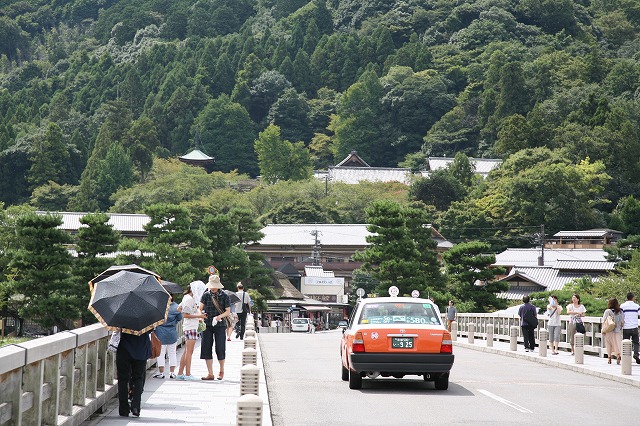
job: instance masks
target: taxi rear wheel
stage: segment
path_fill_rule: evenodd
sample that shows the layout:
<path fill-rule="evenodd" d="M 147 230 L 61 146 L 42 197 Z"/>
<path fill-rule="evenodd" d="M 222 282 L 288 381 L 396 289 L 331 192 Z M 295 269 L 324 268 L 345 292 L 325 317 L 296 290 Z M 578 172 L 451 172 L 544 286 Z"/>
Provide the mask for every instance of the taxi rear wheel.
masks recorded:
<path fill-rule="evenodd" d="M 436 378 L 434 382 L 436 391 L 437 390 L 446 390 L 448 389 L 449 381 L 449 375 L 450 374 L 446 373 Z"/>
<path fill-rule="evenodd" d="M 349 388 L 352 389 L 361 389 L 362 385 L 362 377 L 360 373 L 349 370 L 348 372 L 349 376 Z"/>
<path fill-rule="evenodd" d="M 343 381 L 348 381 L 349 379 L 349 370 L 346 368 L 341 363 L 341 369 L 342 374 L 341 377 Z"/>

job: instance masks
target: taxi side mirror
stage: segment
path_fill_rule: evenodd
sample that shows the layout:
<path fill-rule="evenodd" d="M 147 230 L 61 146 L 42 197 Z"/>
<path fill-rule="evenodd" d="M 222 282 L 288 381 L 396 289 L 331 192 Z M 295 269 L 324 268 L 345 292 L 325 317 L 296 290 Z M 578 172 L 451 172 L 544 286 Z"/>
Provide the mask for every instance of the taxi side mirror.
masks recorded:
<path fill-rule="evenodd" d="M 343 333 L 348 326 L 348 322 L 345 320 L 340 320 L 338 324 L 338 328 L 341 328 Z"/>

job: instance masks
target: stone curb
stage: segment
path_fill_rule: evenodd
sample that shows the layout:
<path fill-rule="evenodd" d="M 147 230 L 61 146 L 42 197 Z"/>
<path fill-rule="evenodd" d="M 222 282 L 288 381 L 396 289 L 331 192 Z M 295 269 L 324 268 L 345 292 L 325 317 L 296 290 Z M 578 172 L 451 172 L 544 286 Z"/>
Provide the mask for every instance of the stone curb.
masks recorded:
<path fill-rule="evenodd" d="M 527 355 L 516 351 L 505 350 L 492 347 L 480 346 L 473 344 L 456 341 L 453 341 L 454 346 L 458 346 L 483 352 L 496 354 L 535 362 L 572 371 L 606 379 L 629 385 L 636 387 L 640 387 L 640 379 L 633 379 L 632 376 L 625 376 L 592 370 L 588 366 L 577 364 L 569 364 L 543 357 Z"/>

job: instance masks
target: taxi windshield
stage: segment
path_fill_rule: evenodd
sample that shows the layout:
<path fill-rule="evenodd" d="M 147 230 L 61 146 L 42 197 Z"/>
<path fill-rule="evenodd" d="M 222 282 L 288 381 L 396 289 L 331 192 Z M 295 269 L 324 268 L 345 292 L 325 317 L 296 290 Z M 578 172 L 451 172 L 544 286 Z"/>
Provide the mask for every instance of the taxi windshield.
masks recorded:
<path fill-rule="evenodd" d="M 383 303 L 371 303 L 364 306 L 359 319 L 359 324 L 409 324 L 440 325 L 441 323 L 432 304 L 428 303 L 404 302 L 385 302 Z"/>

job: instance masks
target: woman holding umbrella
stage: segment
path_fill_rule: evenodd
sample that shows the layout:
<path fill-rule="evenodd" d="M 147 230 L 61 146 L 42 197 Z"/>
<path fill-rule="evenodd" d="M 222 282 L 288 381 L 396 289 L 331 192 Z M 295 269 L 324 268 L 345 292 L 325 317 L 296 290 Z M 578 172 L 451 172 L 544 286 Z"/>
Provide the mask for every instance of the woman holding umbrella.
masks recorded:
<path fill-rule="evenodd" d="M 169 309 L 170 299 L 168 294 L 155 276 L 128 271 L 120 271 L 96 283 L 90 283 L 92 294 L 89 309 L 104 326 L 112 330 L 122 331 L 116 353 L 116 363 L 118 383 L 119 415 L 127 418 L 130 413 L 137 417 L 140 415 L 141 397 L 143 391 L 147 360 L 151 355 L 152 350 L 150 338 L 150 330 L 165 322 Z M 128 400 L 129 383 L 133 391 L 131 405 Z"/>
<path fill-rule="evenodd" d="M 214 342 L 216 355 L 220 366 L 220 371 L 218 376 L 218 380 L 224 379 L 224 363 L 226 355 L 226 323 L 223 319 L 230 315 L 230 307 L 229 296 L 221 290 L 223 286 L 218 275 L 211 275 L 206 286 L 207 290 L 202 296 L 200 303 L 200 310 L 206 314 L 205 322 L 206 328 L 202 333 L 201 353 L 200 358 L 205 360 L 208 372 L 207 376 L 202 377 L 202 380 L 215 380 L 215 376 L 213 372 L 213 353 L 212 353 Z"/>

